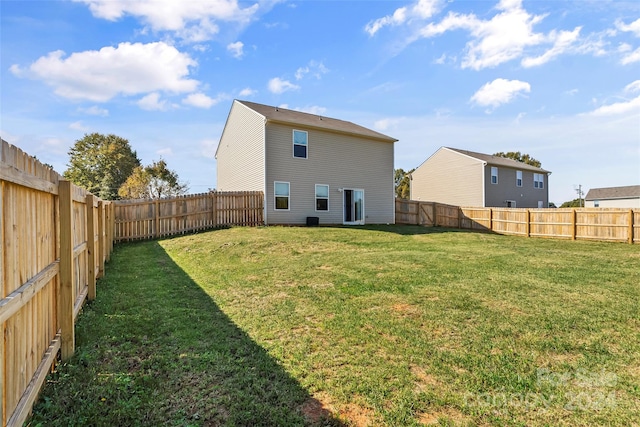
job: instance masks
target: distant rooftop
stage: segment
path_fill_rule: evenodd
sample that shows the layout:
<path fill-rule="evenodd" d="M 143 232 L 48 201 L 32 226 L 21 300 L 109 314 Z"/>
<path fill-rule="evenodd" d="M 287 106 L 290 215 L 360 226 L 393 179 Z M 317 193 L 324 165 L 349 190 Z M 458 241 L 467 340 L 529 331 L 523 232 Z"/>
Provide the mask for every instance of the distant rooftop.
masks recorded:
<path fill-rule="evenodd" d="M 485 162 L 488 164 L 499 166 L 545 173 L 552 173 L 549 171 L 521 162 L 512 159 L 465 150 L 448 147 L 444 147 L 450 150 L 472 157 Z"/>
<path fill-rule="evenodd" d="M 612 187 L 600 188 L 596 188 L 590 189 L 585 198 L 585 200 L 598 200 L 619 199 L 640 198 L 640 185 L 634 185 L 632 186 Z"/>

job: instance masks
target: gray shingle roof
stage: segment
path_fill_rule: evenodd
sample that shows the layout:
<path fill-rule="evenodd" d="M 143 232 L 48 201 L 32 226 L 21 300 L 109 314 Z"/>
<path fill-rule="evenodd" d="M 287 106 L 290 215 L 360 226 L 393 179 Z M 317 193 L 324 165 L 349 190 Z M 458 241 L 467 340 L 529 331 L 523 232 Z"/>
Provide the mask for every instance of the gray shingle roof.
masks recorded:
<path fill-rule="evenodd" d="M 500 166 L 523 170 L 527 170 L 542 173 L 550 173 L 550 171 L 508 158 L 480 153 L 448 147 L 444 147 L 450 150 L 469 156 L 485 162 L 490 165 Z"/>
<path fill-rule="evenodd" d="M 596 188 L 590 189 L 585 198 L 585 200 L 595 200 L 618 199 L 636 198 L 640 198 L 640 185 L 635 185 L 631 186 L 614 187 L 600 188 Z"/>
<path fill-rule="evenodd" d="M 309 127 L 353 135 L 361 136 L 387 142 L 395 142 L 398 140 L 388 136 L 372 130 L 350 122 L 309 113 L 291 110 L 279 107 L 270 106 L 247 101 L 235 100 L 265 117 L 269 121 Z"/>

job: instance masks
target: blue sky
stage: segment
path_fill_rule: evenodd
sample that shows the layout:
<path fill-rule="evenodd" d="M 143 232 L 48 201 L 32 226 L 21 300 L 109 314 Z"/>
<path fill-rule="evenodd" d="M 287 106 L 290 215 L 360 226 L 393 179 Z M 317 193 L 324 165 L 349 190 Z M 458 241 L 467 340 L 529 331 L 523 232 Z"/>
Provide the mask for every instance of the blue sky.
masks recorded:
<path fill-rule="evenodd" d="M 549 179 L 550 200 L 558 204 L 576 197 L 576 189 L 640 184 L 640 2 L 595 0 L 569 1 L 458 1 L 452 0 L 388 1 L 322 1 L 142 0 L 0 1 L 1 53 L 0 134 L 4 139 L 64 172 L 70 147 L 87 132 L 112 133 L 128 139 L 145 165 L 162 157 L 190 185 L 190 192 L 203 192 L 216 186 L 214 153 L 233 99 L 241 99 L 349 120 L 399 139 L 394 151 L 396 167 L 410 169 L 417 166 L 443 145 L 491 154 L 498 151 L 521 151 L 539 159 L 552 174 Z"/>

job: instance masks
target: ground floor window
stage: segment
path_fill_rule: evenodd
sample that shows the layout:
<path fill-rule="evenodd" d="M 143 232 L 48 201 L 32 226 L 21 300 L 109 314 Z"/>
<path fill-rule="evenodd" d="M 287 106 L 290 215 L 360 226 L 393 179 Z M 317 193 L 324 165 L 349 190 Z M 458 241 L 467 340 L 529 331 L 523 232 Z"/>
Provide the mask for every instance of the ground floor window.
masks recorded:
<path fill-rule="evenodd" d="M 329 211 L 329 186 L 327 185 L 315 184 L 315 189 L 316 211 Z"/>
<path fill-rule="evenodd" d="M 290 198 L 290 182 L 278 182 L 277 180 L 274 184 L 275 210 L 289 210 Z"/>

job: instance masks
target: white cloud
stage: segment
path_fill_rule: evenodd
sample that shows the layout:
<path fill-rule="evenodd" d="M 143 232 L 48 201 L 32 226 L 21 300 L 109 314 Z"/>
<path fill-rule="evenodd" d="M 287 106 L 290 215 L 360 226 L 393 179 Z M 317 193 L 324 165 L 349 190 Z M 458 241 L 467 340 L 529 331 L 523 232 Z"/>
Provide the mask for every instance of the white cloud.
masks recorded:
<path fill-rule="evenodd" d="M 160 155 L 161 157 L 166 156 L 171 156 L 173 155 L 173 151 L 171 147 L 165 147 L 167 148 L 163 148 L 156 151 L 156 154 Z"/>
<path fill-rule="evenodd" d="M 240 59 L 244 54 L 243 50 L 244 44 L 240 41 L 236 41 L 238 42 L 231 43 L 227 45 L 227 50 L 231 53 L 234 58 Z"/>
<path fill-rule="evenodd" d="M 635 98 L 628 101 L 620 102 L 600 107 L 589 114 L 596 116 L 608 116 L 625 114 L 631 112 L 636 111 L 640 114 L 640 96 Z"/>
<path fill-rule="evenodd" d="M 250 97 L 256 94 L 257 92 L 257 91 L 248 87 L 243 89 L 239 92 L 239 96 L 244 97 Z"/>
<path fill-rule="evenodd" d="M 634 98 L 619 102 L 607 105 L 604 105 L 589 113 L 589 115 L 598 116 L 607 116 L 622 115 L 628 113 L 633 113 L 635 112 L 640 113 L 640 95 L 639 95 Z M 625 86 L 623 90 L 624 94 L 640 94 L 640 79 L 635 81 Z"/>
<path fill-rule="evenodd" d="M 296 108 L 297 111 L 305 112 L 311 114 L 319 115 L 323 115 L 326 111 L 327 110 L 325 107 L 315 106 L 305 106 L 307 107 Z"/>
<path fill-rule="evenodd" d="M 185 98 L 182 101 L 184 104 L 193 106 L 195 107 L 207 109 L 214 105 L 218 104 L 222 99 L 222 97 L 212 98 L 202 93 L 194 93 L 190 94 Z"/>
<path fill-rule="evenodd" d="M 187 1 L 163 0 L 138 0 L 134 1 L 118 0 L 74 0 L 88 5 L 92 13 L 96 17 L 112 21 L 116 21 L 126 16 L 133 16 L 139 20 L 154 31 L 168 31 L 173 32 L 182 39 L 193 42 L 199 42 L 210 39 L 220 31 L 217 22 L 234 22 L 242 24 L 248 24 L 260 9 L 260 5 L 256 3 L 249 7 L 245 8 L 240 7 L 237 0 L 209 0 Z"/>
<path fill-rule="evenodd" d="M 385 118 L 383 119 L 375 120 L 373 128 L 377 130 L 380 131 L 386 131 L 393 128 L 396 128 L 397 126 L 403 120 L 400 118 Z"/>
<path fill-rule="evenodd" d="M 316 61 L 312 60 L 305 66 L 297 69 L 295 75 L 296 80 L 300 80 L 304 77 L 309 74 L 318 79 L 321 79 L 322 75 L 328 73 L 329 69 L 321 62 Z"/>
<path fill-rule="evenodd" d="M 508 80 L 500 78 L 488 83 L 483 86 L 471 97 L 470 101 L 480 106 L 487 106 L 495 108 L 503 104 L 509 103 L 517 96 L 522 93 L 529 93 L 531 89 L 529 83 L 517 80 Z"/>
<path fill-rule="evenodd" d="M 106 117 L 109 115 L 109 111 L 106 109 L 96 106 L 91 106 L 93 107 L 85 108 L 79 108 L 78 111 L 85 114 L 97 116 Z"/>
<path fill-rule="evenodd" d="M 81 122 L 83 121 L 78 121 L 71 123 L 69 126 L 70 129 L 75 130 L 86 132 L 90 129 Z"/>
<path fill-rule="evenodd" d="M 441 10 L 442 0 L 420 0 L 415 2 L 412 7 L 402 7 L 395 10 L 394 13 L 372 21 L 366 24 L 365 30 L 370 36 L 374 36 L 379 30 L 386 26 L 394 26 L 403 24 L 414 19 L 419 19 L 423 20 L 431 17 L 438 13 Z"/>
<path fill-rule="evenodd" d="M 625 24 L 621 21 L 617 21 L 616 24 L 616 28 L 624 32 L 632 32 L 636 37 L 640 37 L 640 18 L 628 24 Z"/>
<path fill-rule="evenodd" d="M 283 93 L 290 90 L 296 90 L 300 88 L 300 86 L 294 84 L 286 80 L 281 79 L 277 77 L 269 80 L 268 84 L 268 88 L 272 93 L 279 94 Z"/>
<path fill-rule="evenodd" d="M 174 47 L 162 42 L 148 44 L 134 43 L 121 43 L 116 47 L 105 47 L 97 51 L 86 51 L 72 54 L 66 58 L 63 51 L 55 51 L 38 59 L 25 70 L 14 64 L 10 70 L 16 75 L 41 80 L 53 87 L 56 94 L 68 99 L 84 99 L 96 102 L 105 102 L 120 94 L 125 95 L 134 95 L 156 91 L 165 91 L 177 93 L 193 92 L 200 82 L 188 78 L 189 68 L 198 64 L 188 55 L 180 52 Z"/>
<path fill-rule="evenodd" d="M 631 93 L 633 93 L 640 92 L 640 80 L 637 80 L 633 82 L 624 87 L 624 92 Z"/>
<path fill-rule="evenodd" d="M 464 48 L 464 55 L 461 62 L 461 67 L 476 70 L 494 67 L 506 62 L 523 57 L 531 48 L 549 46 L 548 50 L 526 57 L 523 61 L 523 66 L 530 67 L 543 64 L 564 53 L 577 51 L 581 27 L 577 27 L 571 31 L 553 30 L 546 34 L 534 31 L 534 27 L 547 16 L 530 14 L 523 8 L 521 0 L 502 0 L 496 6 L 497 13 L 489 19 L 481 19 L 472 13 L 467 14 L 450 12 L 438 22 L 430 22 L 416 27 L 415 22 L 421 20 L 417 13 L 399 13 L 398 16 L 390 15 L 371 22 L 367 25 L 366 30 L 372 36 L 382 27 L 388 25 L 407 25 L 412 33 L 401 45 L 406 45 L 423 38 L 433 38 L 450 31 L 459 30 L 467 31 L 470 37 Z M 439 11 L 439 2 L 427 2 L 433 4 L 433 8 L 424 14 L 426 20 Z M 443 63 L 446 57 L 440 57 L 437 63 Z M 399 8 L 398 12 L 407 8 Z M 583 45 L 582 50 L 586 49 Z"/>
<path fill-rule="evenodd" d="M 167 102 L 164 100 L 160 100 L 160 93 L 154 92 L 145 96 L 139 100 L 136 103 L 141 109 L 149 111 L 165 111 L 169 108 Z"/>
<path fill-rule="evenodd" d="M 522 65 L 527 68 L 542 65 L 548 62 L 552 59 L 568 51 L 574 43 L 578 40 L 581 27 L 577 27 L 572 31 L 564 31 L 556 32 L 555 30 L 550 33 L 548 37 L 549 39 L 554 41 L 553 47 L 545 52 L 545 53 L 537 57 L 527 57 L 522 60 Z"/>
<path fill-rule="evenodd" d="M 640 62 L 640 48 L 637 48 L 637 49 L 629 53 L 624 55 L 620 61 L 622 65 L 627 65 L 633 63 Z"/>

